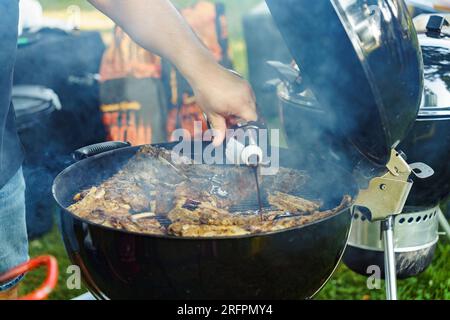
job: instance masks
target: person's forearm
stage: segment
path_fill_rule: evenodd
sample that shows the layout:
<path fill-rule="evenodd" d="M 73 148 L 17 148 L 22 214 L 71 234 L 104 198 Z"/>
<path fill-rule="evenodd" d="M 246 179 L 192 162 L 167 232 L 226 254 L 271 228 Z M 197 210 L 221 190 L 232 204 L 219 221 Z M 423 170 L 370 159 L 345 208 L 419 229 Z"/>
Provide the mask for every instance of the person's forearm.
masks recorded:
<path fill-rule="evenodd" d="M 95 6 L 111 18 L 120 26 L 139 44 L 146 49 L 162 56 L 171 61 L 187 79 L 191 84 L 195 83 L 197 79 L 214 68 L 218 67 L 211 53 L 204 47 L 173 5 L 167 0 L 88 0 Z"/>

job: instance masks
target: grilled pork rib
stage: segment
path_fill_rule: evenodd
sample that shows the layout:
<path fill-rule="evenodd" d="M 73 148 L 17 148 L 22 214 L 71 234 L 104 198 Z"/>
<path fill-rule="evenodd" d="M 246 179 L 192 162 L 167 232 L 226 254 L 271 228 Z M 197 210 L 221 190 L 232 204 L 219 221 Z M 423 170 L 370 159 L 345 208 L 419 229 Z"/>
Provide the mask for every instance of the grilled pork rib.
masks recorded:
<path fill-rule="evenodd" d="M 322 203 L 301 198 L 291 194 L 297 192 L 299 187 L 305 188 L 309 178 L 304 172 L 281 167 L 278 175 L 263 178 L 262 188 L 265 192 L 270 206 L 263 211 L 262 221 L 256 210 L 248 210 L 240 212 L 230 212 L 231 207 L 244 203 L 255 201 L 254 188 L 248 186 L 255 180 L 249 168 L 242 167 L 195 165 L 188 157 L 174 163 L 170 151 L 152 146 L 145 146 L 117 173 L 99 185 L 83 191 L 74 196 L 74 204 L 67 209 L 82 218 L 94 223 L 117 229 L 140 233 L 160 235 L 166 234 L 185 237 L 203 237 L 236 236 L 269 232 L 300 226 L 333 215 L 348 205 L 351 201 L 350 197 L 345 196 L 340 206 L 335 209 L 321 212 Z"/>

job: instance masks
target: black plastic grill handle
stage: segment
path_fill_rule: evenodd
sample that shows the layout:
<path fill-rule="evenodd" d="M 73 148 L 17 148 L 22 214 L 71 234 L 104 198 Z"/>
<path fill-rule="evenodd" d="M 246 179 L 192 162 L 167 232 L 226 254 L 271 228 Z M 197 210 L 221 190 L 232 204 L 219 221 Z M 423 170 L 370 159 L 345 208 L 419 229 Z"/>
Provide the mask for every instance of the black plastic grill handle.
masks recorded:
<path fill-rule="evenodd" d="M 89 146 L 83 147 L 77 150 L 73 153 L 73 157 L 75 161 L 80 161 L 87 158 L 106 152 L 124 148 L 132 146 L 129 142 L 115 141 L 109 141 L 111 142 L 106 142 L 95 144 Z"/>

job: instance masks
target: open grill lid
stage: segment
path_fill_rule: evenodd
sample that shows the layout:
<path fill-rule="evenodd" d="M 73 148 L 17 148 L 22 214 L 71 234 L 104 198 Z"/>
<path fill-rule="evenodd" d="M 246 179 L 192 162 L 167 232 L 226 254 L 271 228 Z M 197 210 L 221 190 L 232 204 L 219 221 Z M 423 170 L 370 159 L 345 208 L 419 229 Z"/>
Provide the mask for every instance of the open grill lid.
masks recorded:
<path fill-rule="evenodd" d="M 423 87 L 423 63 L 416 33 L 403 0 L 332 0 L 328 1 L 294 0 L 267 0 L 268 5 L 277 24 L 299 67 L 304 80 L 314 93 L 321 105 L 328 109 L 333 118 L 333 125 L 343 138 L 348 138 L 364 156 L 376 164 L 385 166 L 390 156 L 390 149 L 396 146 L 405 136 L 415 121 L 420 105 Z"/>

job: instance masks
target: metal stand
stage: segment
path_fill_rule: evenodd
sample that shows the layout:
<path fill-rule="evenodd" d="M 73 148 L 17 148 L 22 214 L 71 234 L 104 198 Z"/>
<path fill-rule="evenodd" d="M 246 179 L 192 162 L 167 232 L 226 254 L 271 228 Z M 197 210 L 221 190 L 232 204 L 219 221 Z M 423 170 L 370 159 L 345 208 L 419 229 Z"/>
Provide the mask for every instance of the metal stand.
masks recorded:
<path fill-rule="evenodd" d="M 394 235 L 394 216 L 389 216 L 386 220 L 382 221 L 382 227 L 384 247 L 384 255 L 385 275 L 386 295 L 388 300 L 397 300 L 397 279 L 395 254 Z"/>
<path fill-rule="evenodd" d="M 386 288 L 387 300 L 397 300 L 397 276 L 394 237 L 394 217 L 402 213 L 413 184 L 410 178 L 412 174 L 421 179 L 429 178 L 434 172 L 430 167 L 422 163 L 415 163 L 410 165 L 407 163 L 403 154 L 392 148 L 390 160 L 386 165 L 387 171 L 382 175 L 371 179 L 367 188 L 360 191 L 354 205 L 369 209 L 370 213 L 369 221 L 382 221 L 381 223 L 384 247 L 384 255 Z"/>
<path fill-rule="evenodd" d="M 439 207 L 438 211 L 438 215 L 439 223 L 441 227 L 444 231 L 449 240 L 450 240 L 450 227 L 449 223 L 446 218 L 441 209 Z"/>

